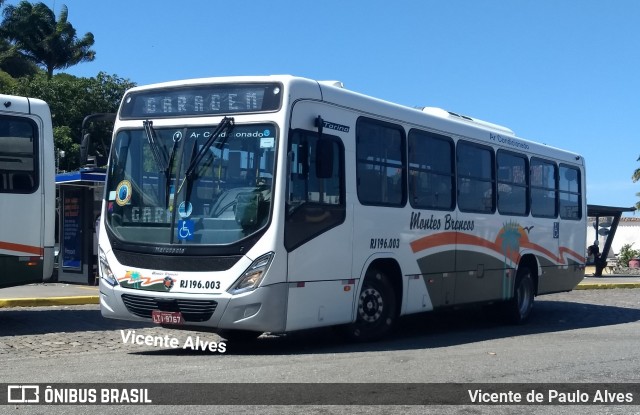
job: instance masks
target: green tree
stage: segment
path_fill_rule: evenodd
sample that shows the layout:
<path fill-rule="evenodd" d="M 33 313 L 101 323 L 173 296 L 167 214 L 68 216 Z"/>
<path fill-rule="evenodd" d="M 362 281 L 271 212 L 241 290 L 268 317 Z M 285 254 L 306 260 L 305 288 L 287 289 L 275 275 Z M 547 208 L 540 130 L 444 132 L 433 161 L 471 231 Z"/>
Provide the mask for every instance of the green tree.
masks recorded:
<path fill-rule="evenodd" d="M 14 89 L 17 81 L 9 74 L 8 73 L 1 70 L 0 71 L 0 93 L 3 93 Z"/>
<path fill-rule="evenodd" d="M 95 52 L 91 48 L 94 43 L 94 35 L 90 32 L 86 33 L 81 39 L 77 38 L 75 29 L 68 21 L 68 8 L 63 5 L 57 22 L 54 12 L 43 3 L 32 4 L 27 1 L 23 0 L 17 6 L 11 5 L 6 6 L 3 12 L 4 18 L 0 27 L 0 33 L 14 48 L 19 54 L 31 62 L 44 68 L 49 79 L 53 76 L 54 70 L 67 68 L 82 62 L 88 62 L 95 60 Z"/>
<path fill-rule="evenodd" d="M 64 157 L 60 157 L 56 154 L 56 162 L 60 171 L 72 171 L 78 169 L 80 146 L 73 138 L 71 130 L 68 126 L 53 127 L 54 140 L 55 146 L 57 152 L 62 151 L 64 152 Z"/>
<path fill-rule="evenodd" d="M 32 77 L 17 79 L 15 87 L 8 93 L 16 95 L 29 96 L 42 99 L 48 103 L 52 111 L 54 131 L 54 140 L 56 148 L 65 151 L 65 159 L 61 161 L 61 167 L 65 170 L 74 170 L 80 167 L 79 162 L 79 145 L 81 141 L 81 130 L 83 118 L 91 114 L 116 112 L 125 91 L 135 85 L 131 81 L 101 72 L 94 78 L 81 78 L 63 73 L 56 74 L 50 80 L 43 72 Z M 94 141 L 89 153 L 98 155 L 98 166 L 105 165 L 111 140 L 112 123 L 92 123 L 90 130 Z"/>

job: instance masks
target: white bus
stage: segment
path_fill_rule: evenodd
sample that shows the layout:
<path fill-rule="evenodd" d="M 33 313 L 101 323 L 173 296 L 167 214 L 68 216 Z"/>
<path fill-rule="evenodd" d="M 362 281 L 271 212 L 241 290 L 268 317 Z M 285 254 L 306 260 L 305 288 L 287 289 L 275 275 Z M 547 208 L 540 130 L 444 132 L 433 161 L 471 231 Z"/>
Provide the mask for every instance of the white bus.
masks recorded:
<path fill-rule="evenodd" d="M 0 288 L 39 282 L 49 279 L 52 275 L 54 260 L 55 201 L 55 171 L 53 133 L 50 110 L 46 103 L 38 99 L 4 95 L 0 95 L 0 221 Z"/>
<path fill-rule="evenodd" d="M 496 303 L 513 322 L 527 319 L 536 295 L 572 290 L 584 276 L 586 219 L 584 159 L 579 155 L 519 138 L 509 129 L 435 108 L 413 109 L 345 90 L 339 82 L 322 82 L 288 76 L 195 79 L 137 87 L 126 92 L 116 120 L 106 182 L 99 245 L 101 308 L 104 317 L 147 321 L 221 333 L 225 337 L 255 336 L 264 332 L 280 333 L 338 324 L 352 338 L 369 340 L 386 334 L 399 316 L 470 303 Z"/>

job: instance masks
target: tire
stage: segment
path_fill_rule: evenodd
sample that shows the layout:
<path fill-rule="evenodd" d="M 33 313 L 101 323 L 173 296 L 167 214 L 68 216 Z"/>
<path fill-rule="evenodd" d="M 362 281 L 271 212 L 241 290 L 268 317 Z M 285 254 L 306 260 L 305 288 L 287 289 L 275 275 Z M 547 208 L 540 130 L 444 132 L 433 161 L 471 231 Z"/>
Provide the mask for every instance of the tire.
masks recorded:
<path fill-rule="evenodd" d="M 366 273 L 362 288 L 357 300 L 358 305 L 356 321 L 344 327 L 343 331 L 347 338 L 356 341 L 370 341 L 380 339 L 389 333 L 393 327 L 397 317 L 395 292 L 387 276 L 382 272 L 375 268 L 370 268 Z"/>
<path fill-rule="evenodd" d="M 513 298 L 506 303 L 506 316 L 509 322 L 513 324 L 523 324 L 529 317 L 533 308 L 535 292 L 534 282 L 529 268 L 523 266 L 519 268 L 517 272 Z"/>

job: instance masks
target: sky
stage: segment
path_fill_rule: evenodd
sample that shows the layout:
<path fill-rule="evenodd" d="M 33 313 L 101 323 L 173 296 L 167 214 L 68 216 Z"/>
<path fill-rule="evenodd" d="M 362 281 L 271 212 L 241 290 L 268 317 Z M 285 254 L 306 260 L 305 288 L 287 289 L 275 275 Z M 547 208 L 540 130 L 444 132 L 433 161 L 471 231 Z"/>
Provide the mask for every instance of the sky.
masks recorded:
<path fill-rule="evenodd" d="M 246 1 L 186 0 L 179 1 L 113 0 L 100 2 L 83 0 L 43 0 L 58 16 L 63 5 L 68 6 L 69 18 L 79 37 L 90 31 L 95 37 L 96 60 L 63 70 L 75 76 L 94 77 L 101 71 L 141 84 L 210 76 L 290 74 L 320 80 L 341 80 L 347 89 L 408 106 L 433 106 L 510 127 L 517 136 L 583 154 L 587 164 L 587 203 L 631 208 L 639 199 L 640 183 L 632 183 L 631 176 L 640 165 L 640 139 L 635 126 L 640 118 L 640 0 L 562 0 L 397 0 L 325 0 L 318 2 L 299 0 Z"/>

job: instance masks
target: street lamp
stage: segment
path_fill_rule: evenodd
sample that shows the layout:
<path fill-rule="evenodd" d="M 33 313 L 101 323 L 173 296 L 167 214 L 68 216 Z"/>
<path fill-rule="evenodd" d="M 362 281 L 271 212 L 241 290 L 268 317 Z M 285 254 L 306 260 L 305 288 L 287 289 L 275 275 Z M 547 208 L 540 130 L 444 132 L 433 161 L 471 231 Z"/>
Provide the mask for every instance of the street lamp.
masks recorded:
<path fill-rule="evenodd" d="M 58 148 L 57 154 L 56 173 L 59 173 L 60 171 L 60 159 L 65 157 L 65 151 L 63 150 L 59 150 Z"/>

